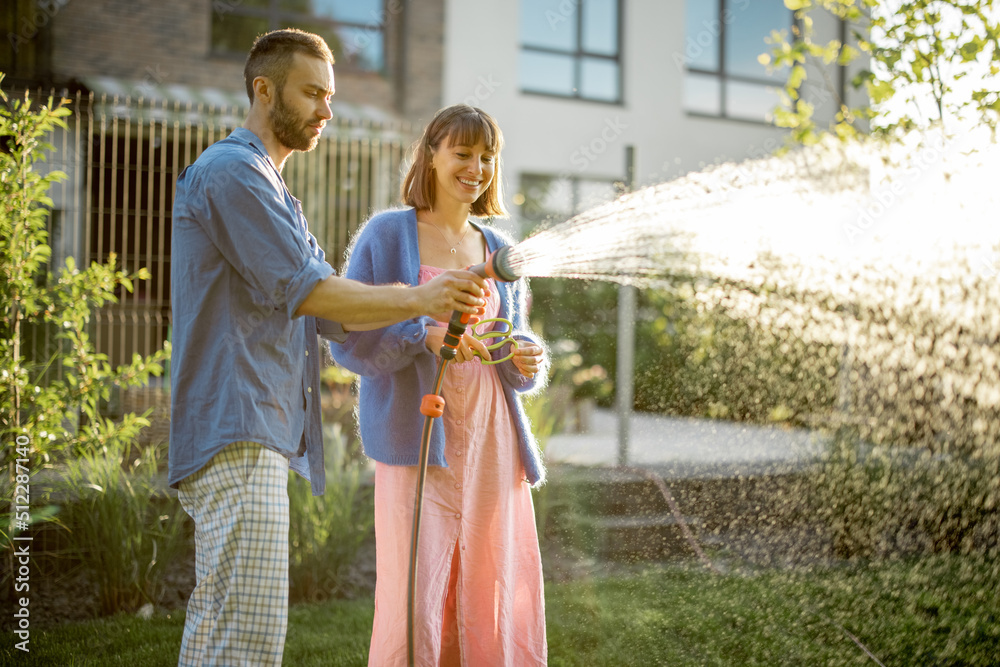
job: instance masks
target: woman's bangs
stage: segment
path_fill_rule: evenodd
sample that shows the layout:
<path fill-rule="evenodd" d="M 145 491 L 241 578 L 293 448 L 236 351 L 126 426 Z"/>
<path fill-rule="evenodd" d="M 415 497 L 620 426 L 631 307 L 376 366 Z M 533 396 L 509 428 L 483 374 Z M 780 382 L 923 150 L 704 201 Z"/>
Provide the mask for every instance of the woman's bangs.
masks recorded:
<path fill-rule="evenodd" d="M 452 131 L 449 135 L 449 145 L 474 146 L 481 142 L 490 151 L 496 153 L 500 151 L 501 143 L 499 132 L 488 119 L 477 113 L 475 114 L 464 114 L 456 119 Z"/>

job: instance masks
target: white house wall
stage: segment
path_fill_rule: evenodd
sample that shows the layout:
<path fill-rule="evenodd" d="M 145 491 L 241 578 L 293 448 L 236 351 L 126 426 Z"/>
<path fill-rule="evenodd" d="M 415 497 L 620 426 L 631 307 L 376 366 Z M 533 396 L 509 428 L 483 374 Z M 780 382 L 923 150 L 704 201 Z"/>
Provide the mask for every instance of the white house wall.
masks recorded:
<path fill-rule="evenodd" d="M 443 106 L 464 101 L 479 106 L 496 117 L 508 141 L 503 154 L 509 205 L 522 173 L 580 176 L 601 179 L 622 179 L 625 174 L 625 145 L 635 146 L 637 184 L 642 185 L 665 181 L 716 162 L 763 156 L 781 144 L 784 130 L 761 123 L 689 115 L 682 109 L 683 55 L 685 44 L 684 0 L 622 0 L 622 30 L 623 104 L 609 104 L 520 93 L 518 78 L 520 1 L 512 0 L 446 0 L 443 87 Z M 819 24 L 824 38 L 836 37 L 836 23 Z M 564 8 L 569 14 L 576 10 L 575 0 L 566 0 Z M 832 103 L 823 110 L 831 114 Z"/>

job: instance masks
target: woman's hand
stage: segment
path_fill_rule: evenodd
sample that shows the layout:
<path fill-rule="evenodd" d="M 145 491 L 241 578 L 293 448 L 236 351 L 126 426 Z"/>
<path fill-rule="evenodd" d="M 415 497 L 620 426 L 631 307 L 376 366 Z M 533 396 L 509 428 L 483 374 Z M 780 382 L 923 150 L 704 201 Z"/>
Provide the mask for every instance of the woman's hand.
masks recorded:
<path fill-rule="evenodd" d="M 490 359 L 490 354 L 485 344 L 472 336 L 467 332 L 462 338 L 456 350 L 456 355 L 453 362 L 462 363 L 477 358 L 477 352 L 485 359 Z M 427 326 L 427 335 L 424 343 L 430 351 L 439 357 L 447 328 L 439 326 Z"/>
<path fill-rule="evenodd" d="M 544 350 L 539 346 L 528 343 L 523 343 L 513 351 L 512 362 L 522 375 L 529 378 L 533 378 L 540 369 L 543 363 L 544 357 Z"/>

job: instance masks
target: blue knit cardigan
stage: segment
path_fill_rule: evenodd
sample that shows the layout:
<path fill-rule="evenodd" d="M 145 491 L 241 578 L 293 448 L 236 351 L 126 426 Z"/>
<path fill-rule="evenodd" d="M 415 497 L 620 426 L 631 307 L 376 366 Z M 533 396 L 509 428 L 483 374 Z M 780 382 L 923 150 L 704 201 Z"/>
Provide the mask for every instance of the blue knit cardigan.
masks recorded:
<path fill-rule="evenodd" d="M 360 376 L 358 418 L 361 438 L 366 455 L 377 461 L 392 465 L 418 465 L 420 443 L 424 418 L 420 411 L 421 397 L 432 392 L 439 359 L 425 345 L 426 327 L 435 323 L 432 317 L 420 317 L 372 331 L 350 333 L 344 343 L 330 343 L 331 354 L 337 363 Z M 357 233 L 348 254 L 345 277 L 369 284 L 418 284 L 420 263 L 416 214 L 413 208 L 387 210 L 372 217 Z M 545 482 L 545 469 L 520 397 L 541 390 L 548 374 L 547 364 L 531 379 L 524 377 L 509 360 L 496 365 L 508 406 L 515 418 L 521 460 L 528 482 L 535 487 Z M 499 316 L 512 321 L 515 338 L 543 345 L 542 340 L 526 328 L 527 281 L 523 278 L 513 283 L 497 283 L 500 299 Z M 429 465 L 446 466 L 444 428 L 435 423 L 430 444 Z M 500 231 L 488 225 L 472 223 L 484 234 L 490 253 L 510 242 Z M 509 345 L 493 352 L 495 358 L 506 356 Z"/>

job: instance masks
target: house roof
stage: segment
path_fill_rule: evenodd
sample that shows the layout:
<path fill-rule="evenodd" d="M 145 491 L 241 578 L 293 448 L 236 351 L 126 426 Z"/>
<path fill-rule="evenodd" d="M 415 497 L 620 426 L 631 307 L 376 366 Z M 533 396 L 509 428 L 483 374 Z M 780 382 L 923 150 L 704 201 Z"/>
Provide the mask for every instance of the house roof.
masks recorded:
<path fill-rule="evenodd" d="M 245 93 L 215 88 L 172 83 L 159 83 L 149 79 L 139 81 L 103 75 L 83 77 L 82 82 L 94 95 L 95 103 L 109 105 L 113 115 L 120 118 L 167 120 L 192 123 L 203 122 L 207 116 L 225 125 L 241 125 L 250 106 Z M 390 112 L 368 105 L 358 105 L 336 100 L 331 102 L 336 127 L 346 129 L 366 128 L 377 131 L 406 134 L 409 128 L 404 120 Z"/>

